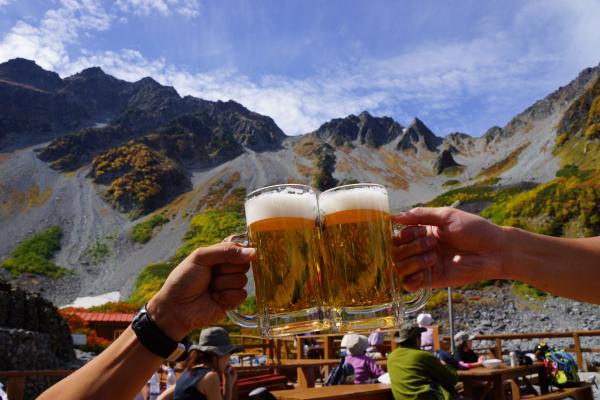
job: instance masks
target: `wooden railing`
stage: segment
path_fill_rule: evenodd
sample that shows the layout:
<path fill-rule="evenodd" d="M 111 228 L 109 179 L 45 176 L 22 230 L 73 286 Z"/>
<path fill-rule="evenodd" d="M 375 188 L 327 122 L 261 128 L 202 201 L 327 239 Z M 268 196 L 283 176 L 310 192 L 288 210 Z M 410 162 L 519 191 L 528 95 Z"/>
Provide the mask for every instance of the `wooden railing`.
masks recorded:
<path fill-rule="evenodd" d="M 284 358 L 304 358 L 303 347 L 305 341 L 315 340 L 322 346 L 324 359 L 334 359 L 339 348 L 343 334 L 320 334 L 305 336 L 287 337 L 275 339 L 264 339 L 258 336 L 244 335 L 231 335 L 232 341 L 243 345 L 248 350 L 256 349 L 266 353 L 273 363 L 277 363 Z M 583 371 L 593 370 L 585 363 L 584 353 L 600 353 L 600 348 L 587 348 L 581 346 L 581 337 L 593 337 L 600 336 L 600 330 L 592 330 L 588 331 L 556 332 L 518 333 L 480 335 L 475 337 L 473 341 L 491 341 L 495 344 L 489 349 L 498 359 L 508 352 L 503 350 L 503 342 L 511 340 L 536 339 L 569 338 L 573 339 L 573 345 L 565 350 L 575 353 L 578 366 Z M 0 377 L 7 378 L 7 390 L 8 398 L 12 400 L 22 400 L 26 378 L 31 377 L 47 376 L 64 377 L 70 374 L 74 370 L 31 370 L 27 371 L 0 371 Z M 434 326 L 434 349 L 438 350 L 449 342 L 449 337 L 439 335 L 438 329 Z M 383 331 L 386 336 L 384 344 L 392 350 L 396 348 L 396 344 L 392 337 L 396 330 Z"/>
<path fill-rule="evenodd" d="M 581 370 L 587 372 L 589 368 L 582 353 L 592 352 L 590 353 L 600 353 L 600 348 L 585 348 L 581 346 L 581 337 L 591 337 L 600 336 L 600 330 L 590 330 L 587 331 L 553 332 L 521 333 L 493 334 L 494 335 L 478 335 L 473 339 L 479 341 L 486 340 L 495 342 L 495 346 L 491 349 L 495 357 L 501 359 L 502 355 L 507 353 L 502 348 L 503 341 L 511 340 L 534 339 L 569 338 L 573 339 L 573 346 L 565 349 L 569 352 L 575 353 L 578 366 Z"/>
<path fill-rule="evenodd" d="M 23 398 L 26 378 L 31 377 L 64 377 L 74 372 L 74 370 L 25 370 L 23 371 L 0 371 L 0 377 L 7 378 L 7 385 L 6 392 L 9 400 L 22 400 Z"/>

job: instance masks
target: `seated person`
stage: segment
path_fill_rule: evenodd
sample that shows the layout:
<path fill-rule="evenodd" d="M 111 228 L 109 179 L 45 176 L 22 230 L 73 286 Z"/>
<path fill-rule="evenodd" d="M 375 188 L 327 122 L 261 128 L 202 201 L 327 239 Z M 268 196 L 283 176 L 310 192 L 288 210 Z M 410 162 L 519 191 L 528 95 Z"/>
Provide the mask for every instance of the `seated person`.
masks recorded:
<path fill-rule="evenodd" d="M 378 329 L 369 334 L 368 341 L 369 346 L 366 352 L 367 356 L 374 358 L 383 358 L 385 353 L 384 342 L 384 334 Z"/>
<path fill-rule="evenodd" d="M 472 346 L 472 341 L 475 336 L 471 335 L 464 331 L 459 331 L 454 337 L 456 348 L 456 352 L 454 358 L 460 363 L 461 367 L 467 369 L 479 366 L 481 366 L 484 359 L 484 356 L 479 356 L 473 351 Z"/>
<path fill-rule="evenodd" d="M 365 336 L 356 334 L 346 334 L 343 339 L 348 354 L 345 358 L 345 363 L 351 364 L 354 369 L 355 378 L 354 383 L 359 384 L 373 382 L 380 376 L 384 374 L 383 369 L 373 361 L 373 359 L 365 354 L 369 342 Z"/>
<path fill-rule="evenodd" d="M 418 326 L 426 329 L 427 330 L 421 333 L 421 343 L 420 348 L 426 351 L 433 352 L 434 350 L 433 328 L 430 326 L 434 323 L 431 315 L 426 313 L 420 313 L 417 318 L 417 322 Z"/>
<path fill-rule="evenodd" d="M 450 367 L 443 365 L 433 354 L 419 349 L 421 333 L 426 329 L 413 325 L 406 325 L 401 328 L 397 342 L 399 347 L 389 355 L 387 365 L 391 383 L 392 392 L 395 400 L 414 399 L 450 399 L 455 393 L 454 387 L 457 382 L 457 375 L 455 370 Z"/>

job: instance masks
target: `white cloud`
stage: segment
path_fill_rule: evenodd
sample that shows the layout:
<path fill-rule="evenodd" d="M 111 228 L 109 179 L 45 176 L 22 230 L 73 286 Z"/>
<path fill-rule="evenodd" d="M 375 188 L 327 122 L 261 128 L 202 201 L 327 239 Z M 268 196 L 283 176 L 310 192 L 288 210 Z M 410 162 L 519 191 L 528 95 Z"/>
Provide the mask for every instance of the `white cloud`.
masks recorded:
<path fill-rule="evenodd" d="M 157 12 L 163 15 L 169 15 L 173 12 L 180 15 L 188 17 L 197 17 L 200 13 L 200 0 L 117 0 L 115 4 L 121 11 L 141 15 L 148 15 L 153 12 Z"/>
<path fill-rule="evenodd" d="M 108 29 L 112 18 L 89 1 L 63 0 L 61 9 L 48 11 L 37 28 L 20 20 L 0 42 L 0 60 L 19 55 L 34 59 L 44 67 L 56 70 L 64 76 L 94 65 L 100 66 L 107 72 L 131 82 L 149 75 L 163 84 L 174 86 L 183 96 L 188 94 L 211 100 L 234 100 L 257 112 L 271 116 L 287 134 L 299 134 L 314 130 L 325 121 L 367 109 L 376 115 L 390 115 L 405 124 L 415 114 L 433 126 L 439 135 L 458 130 L 478 135 L 494 124 L 503 125 L 507 119 L 574 77 L 579 70 L 600 61 L 600 32 L 594 23 L 600 16 L 600 5 L 592 0 L 581 0 L 587 7 L 556 0 L 527 2 L 505 30 L 482 31 L 481 36 L 467 40 L 423 43 L 394 57 L 382 59 L 365 59 L 315 72 L 312 76 L 300 79 L 268 75 L 253 80 L 234 69 L 199 71 L 177 67 L 164 58 L 149 59 L 139 51 L 127 49 L 92 52 L 83 50 L 77 58 L 67 52 L 67 45 L 76 42 L 80 32 Z M 190 15 L 196 15 L 199 5 L 198 1 L 156 0 L 118 0 L 122 9 L 135 13 L 182 13 L 181 7 L 188 6 Z"/>
<path fill-rule="evenodd" d="M 14 0 L 0 0 L 0 8 L 2 8 L 2 7 L 7 5 L 13 1 Z"/>
<path fill-rule="evenodd" d="M 103 31 L 110 27 L 111 17 L 93 0 L 61 0 L 61 8 L 48 10 L 41 19 L 39 26 L 34 26 L 21 20 L 16 23 L 0 42 L 0 60 L 5 60 L 16 57 L 22 57 L 34 60 L 43 67 L 49 69 L 56 69 L 69 62 L 69 56 L 67 46 L 76 42 L 80 33 L 84 31 Z"/>

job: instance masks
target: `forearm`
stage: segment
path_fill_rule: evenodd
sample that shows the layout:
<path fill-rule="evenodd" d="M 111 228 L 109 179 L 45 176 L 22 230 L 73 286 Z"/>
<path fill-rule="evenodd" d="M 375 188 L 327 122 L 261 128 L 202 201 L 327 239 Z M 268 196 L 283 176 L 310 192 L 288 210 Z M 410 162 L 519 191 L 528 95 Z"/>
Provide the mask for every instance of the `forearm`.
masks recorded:
<path fill-rule="evenodd" d="M 76 399 L 123 399 L 130 400 L 137 394 L 146 383 L 153 372 L 157 370 L 163 360 L 146 349 L 138 340 L 132 329 L 128 327 L 121 336 L 96 358 L 43 393 L 38 399 L 42 400 L 58 398 L 67 400 Z"/>
<path fill-rule="evenodd" d="M 592 303 L 600 304 L 600 291 L 597 286 L 600 281 L 600 237 L 576 239 L 569 239 L 540 235 L 514 228 L 505 228 L 506 238 L 503 255 L 503 277 L 523 282 L 556 295 Z"/>

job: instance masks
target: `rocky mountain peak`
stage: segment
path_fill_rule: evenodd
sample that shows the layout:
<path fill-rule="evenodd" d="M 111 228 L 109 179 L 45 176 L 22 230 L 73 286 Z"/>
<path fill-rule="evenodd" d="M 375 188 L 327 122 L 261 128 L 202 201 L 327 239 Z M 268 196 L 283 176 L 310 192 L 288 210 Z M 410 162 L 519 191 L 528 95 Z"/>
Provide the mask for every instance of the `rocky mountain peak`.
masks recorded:
<path fill-rule="evenodd" d="M 397 146 L 398 150 L 412 150 L 417 151 L 417 144 L 421 144 L 429 151 L 435 152 L 440 144 L 443 142 L 443 139 L 435 135 L 419 118 L 415 117 L 409 126 L 405 129 L 404 129 L 402 137 Z"/>
<path fill-rule="evenodd" d="M 403 127 L 399 124 L 389 117 L 374 117 L 367 111 L 363 111 L 358 116 L 350 115 L 344 118 L 333 119 L 322 125 L 315 133 L 324 140 L 332 142 L 336 146 L 357 141 L 361 144 L 366 144 L 372 147 L 378 147 L 389 142 L 401 134 Z"/>
<path fill-rule="evenodd" d="M 62 80 L 58 74 L 54 72 L 47 71 L 38 65 L 34 61 L 21 58 L 16 58 L 0 64 L 0 79 L 31 86 L 41 90 L 53 92 L 59 89 L 63 84 Z"/>

